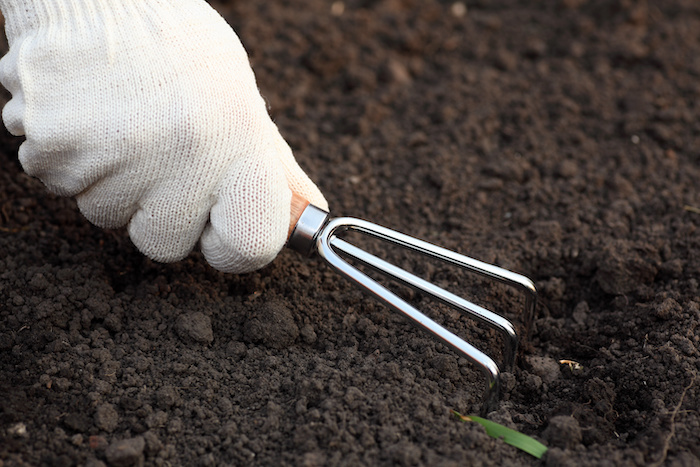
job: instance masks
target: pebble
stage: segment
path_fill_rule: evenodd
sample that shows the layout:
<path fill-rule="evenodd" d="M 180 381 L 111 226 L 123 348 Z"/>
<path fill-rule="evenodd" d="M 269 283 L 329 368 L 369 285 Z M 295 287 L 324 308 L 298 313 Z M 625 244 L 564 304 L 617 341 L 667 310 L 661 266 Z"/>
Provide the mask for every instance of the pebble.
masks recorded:
<path fill-rule="evenodd" d="M 104 450 L 107 446 L 107 441 L 104 437 L 97 435 L 93 435 L 88 438 L 88 442 L 90 449 L 97 450 Z"/>
<path fill-rule="evenodd" d="M 314 329 L 311 325 L 307 324 L 307 325 L 303 326 L 300 332 L 301 336 L 305 343 L 310 344 L 315 343 L 317 339 L 317 335 Z"/>
<path fill-rule="evenodd" d="M 582 443 L 582 433 L 581 428 L 577 420 L 570 416 L 554 416 L 550 421 L 548 426 L 543 433 L 543 437 L 547 440 L 549 446 L 565 449 L 571 449 Z"/>
<path fill-rule="evenodd" d="M 531 372 L 540 377 L 545 383 L 549 384 L 558 379 L 561 375 L 560 365 L 555 359 L 546 357 L 528 356 L 526 359 L 531 368 Z"/>
<path fill-rule="evenodd" d="M 635 243 L 624 240 L 612 240 L 601 249 L 598 258 L 598 270 L 596 274 L 596 280 L 604 292 L 614 295 L 622 295 L 632 292 L 642 284 L 650 284 L 657 274 L 660 263 L 659 253 L 652 245 L 643 243 Z"/>
<path fill-rule="evenodd" d="M 27 427 L 24 423 L 20 422 L 11 426 L 7 429 L 7 433 L 13 437 L 22 438 L 28 437 Z"/>
<path fill-rule="evenodd" d="M 112 404 L 106 403 L 99 406 L 97 409 L 94 417 L 95 425 L 100 429 L 107 432 L 112 432 L 117 426 L 119 422 L 119 416 L 116 410 Z"/>
<path fill-rule="evenodd" d="M 174 387 L 170 385 L 163 385 L 156 393 L 156 400 L 159 407 L 166 409 L 181 403 L 181 399 L 178 390 Z"/>
<path fill-rule="evenodd" d="M 201 312 L 181 314 L 176 321 L 176 331 L 181 338 L 187 341 L 191 341 L 202 344 L 210 344 L 214 338 L 211 320 L 208 316 Z"/>
<path fill-rule="evenodd" d="M 154 432 L 150 431 L 146 431 L 143 435 L 146 445 L 146 452 L 153 454 L 158 452 L 163 449 L 163 444 Z"/>
<path fill-rule="evenodd" d="M 144 461 L 143 453 L 145 446 L 145 441 L 143 437 L 139 436 L 137 437 L 114 442 L 105 450 L 105 455 L 108 465 L 116 467 L 138 466 L 142 466 Z"/>
<path fill-rule="evenodd" d="M 299 329 L 294 320 L 292 313 L 282 302 L 276 301 L 270 301 L 263 304 L 253 311 L 245 325 L 244 330 L 246 340 L 256 343 L 261 343 L 269 347 L 279 349 L 286 348 L 293 344 L 300 333 Z"/>

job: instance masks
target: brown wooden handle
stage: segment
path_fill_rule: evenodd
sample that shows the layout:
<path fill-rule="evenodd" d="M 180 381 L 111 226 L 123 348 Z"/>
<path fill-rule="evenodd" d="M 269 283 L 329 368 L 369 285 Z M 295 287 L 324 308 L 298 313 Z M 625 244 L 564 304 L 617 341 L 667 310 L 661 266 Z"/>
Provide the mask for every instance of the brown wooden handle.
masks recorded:
<path fill-rule="evenodd" d="M 290 211 L 291 212 L 290 223 L 288 231 L 288 238 L 290 236 L 300 217 L 306 208 L 310 203 L 305 199 L 300 196 L 296 193 L 292 191 L 292 195 Z"/>

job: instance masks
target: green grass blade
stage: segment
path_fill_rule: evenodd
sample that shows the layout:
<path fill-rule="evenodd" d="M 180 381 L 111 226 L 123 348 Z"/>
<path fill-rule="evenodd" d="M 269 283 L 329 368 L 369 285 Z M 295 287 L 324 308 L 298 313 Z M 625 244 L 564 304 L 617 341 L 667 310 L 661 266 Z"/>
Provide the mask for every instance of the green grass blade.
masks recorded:
<path fill-rule="evenodd" d="M 475 422 L 483 426 L 489 436 L 497 439 L 501 439 L 506 443 L 519 449 L 539 459 L 544 455 L 548 448 L 538 441 L 522 433 L 486 419 L 472 415 L 464 416 L 453 410 L 453 414 L 463 421 L 470 421 Z"/>

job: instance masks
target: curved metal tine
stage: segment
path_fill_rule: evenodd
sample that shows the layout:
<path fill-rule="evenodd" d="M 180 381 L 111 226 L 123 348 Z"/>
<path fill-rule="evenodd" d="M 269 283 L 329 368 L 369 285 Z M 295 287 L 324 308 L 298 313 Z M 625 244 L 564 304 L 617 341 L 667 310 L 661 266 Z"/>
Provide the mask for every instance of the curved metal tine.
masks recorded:
<path fill-rule="evenodd" d="M 339 226 L 335 219 L 326 226 L 317 239 L 317 247 L 319 255 L 332 267 L 347 279 L 355 283 L 366 292 L 374 296 L 394 310 L 400 313 L 413 323 L 450 347 L 479 367 L 485 375 L 487 385 L 481 410 L 485 414 L 496 408 L 500 385 L 500 371 L 497 364 L 488 356 L 468 343 L 426 316 L 414 307 L 363 273 L 339 256 L 330 245 L 333 232 Z"/>
<path fill-rule="evenodd" d="M 438 300 L 448 306 L 464 313 L 491 327 L 498 329 L 504 336 L 504 358 L 503 367 L 507 372 L 512 369 L 517 351 L 518 339 L 515 329 L 511 322 L 497 314 L 470 302 L 377 257 L 368 253 L 333 235 L 330 239 L 330 244 L 333 248 L 382 274 L 418 291 L 422 292 Z"/>
<path fill-rule="evenodd" d="M 525 328 L 529 332 L 534 315 L 537 298 L 537 290 L 535 284 L 527 277 L 500 267 L 487 263 L 478 260 L 398 232 L 360 219 L 346 218 L 342 221 L 345 229 L 359 232 L 420 253 L 425 255 L 459 267 L 519 289 L 525 293 L 525 314 L 524 318 Z"/>

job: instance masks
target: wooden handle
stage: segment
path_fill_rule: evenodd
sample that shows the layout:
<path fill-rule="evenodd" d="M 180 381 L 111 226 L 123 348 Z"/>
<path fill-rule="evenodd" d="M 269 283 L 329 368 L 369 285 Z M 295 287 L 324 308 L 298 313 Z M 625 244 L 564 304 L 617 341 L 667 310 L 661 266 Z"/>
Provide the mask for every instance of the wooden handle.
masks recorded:
<path fill-rule="evenodd" d="M 289 238 L 301 215 L 310 203 L 305 199 L 298 195 L 297 193 L 293 192 L 292 195 L 290 213 L 291 211 L 290 223 L 288 233 L 288 238 Z"/>

